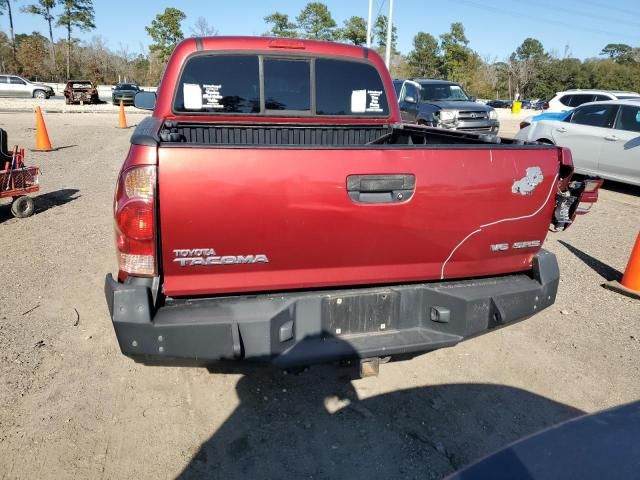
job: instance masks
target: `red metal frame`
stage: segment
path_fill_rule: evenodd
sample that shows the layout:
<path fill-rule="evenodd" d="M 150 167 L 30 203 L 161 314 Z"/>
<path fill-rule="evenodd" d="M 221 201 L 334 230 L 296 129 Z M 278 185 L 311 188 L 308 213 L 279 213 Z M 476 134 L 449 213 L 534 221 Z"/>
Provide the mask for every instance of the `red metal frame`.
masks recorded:
<path fill-rule="evenodd" d="M 0 170 L 0 198 L 13 197 L 17 197 L 39 191 L 39 182 L 38 177 L 40 172 L 38 167 L 26 167 L 24 164 L 24 148 L 14 147 L 12 159 L 4 162 L 3 170 Z"/>

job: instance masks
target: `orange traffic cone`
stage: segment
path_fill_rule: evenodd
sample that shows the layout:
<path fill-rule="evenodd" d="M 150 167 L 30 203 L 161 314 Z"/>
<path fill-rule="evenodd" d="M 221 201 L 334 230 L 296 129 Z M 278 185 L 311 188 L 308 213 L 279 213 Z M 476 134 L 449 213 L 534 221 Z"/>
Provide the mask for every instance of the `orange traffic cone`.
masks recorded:
<path fill-rule="evenodd" d="M 36 113 L 36 142 L 35 151 L 53 151 L 51 144 L 48 134 L 45 122 L 40 107 L 36 105 L 35 109 Z"/>
<path fill-rule="evenodd" d="M 119 119 L 117 128 L 125 129 L 128 128 L 128 127 L 125 114 L 123 100 L 120 100 L 120 104 Z"/>
<path fill-rule="evenodd" d="M 604 287 L 630 297 L 640 299 L 640 232 L 637 237 L 621 282 L 613 281 L 605 283 Z"/>

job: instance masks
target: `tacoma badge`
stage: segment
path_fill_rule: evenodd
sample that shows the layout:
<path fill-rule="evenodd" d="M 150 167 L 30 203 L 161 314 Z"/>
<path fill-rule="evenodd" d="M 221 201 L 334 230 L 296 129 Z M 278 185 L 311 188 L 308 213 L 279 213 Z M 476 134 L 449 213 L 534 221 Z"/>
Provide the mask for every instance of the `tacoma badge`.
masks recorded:
<path fill-rule="evenodd" d="M 217 255 L 214 249 L 210 248 L 201 248 L 199 249 L 174 249 L 174 262 L 179 263 L 181 267 L 202 265 L 207 266 L 221 265 L 244 264 L 269 263 L 268 257 L 264 254 L 234 255 L 227 255 L 223 256 Z"/>

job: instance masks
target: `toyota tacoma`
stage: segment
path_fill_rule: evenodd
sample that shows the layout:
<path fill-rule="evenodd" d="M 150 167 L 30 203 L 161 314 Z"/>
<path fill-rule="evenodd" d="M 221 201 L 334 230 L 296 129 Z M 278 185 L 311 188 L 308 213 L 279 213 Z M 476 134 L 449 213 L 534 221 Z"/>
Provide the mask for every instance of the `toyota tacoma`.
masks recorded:
<path fill-rule="evenodd" d="M 550 226 L 560 230 L 570 225 L 581 204 L 596 201 L 598 182 L 573 182 L 571 153 L 565 148 L 415 125 L 403 125 L 391 78 L 378 54 L 368 48 L 308 40 L 238 37 L 184 39 L 174 50 L 158 92 L 138 92 L 134 104 L 154 111 L 135 130 L 117 182 L 114 209 L 118 274 L 106 276 L 105 297 L 122 353 L 146 364 L 211 364 L 221 359 L 268 361 L 287 367 L 351 358 L 372 359 L 411 355 L 453 345 L 467 338 L 529 317 L 554 304 L 560 275 L 555 256 L 541 248 Z"/>

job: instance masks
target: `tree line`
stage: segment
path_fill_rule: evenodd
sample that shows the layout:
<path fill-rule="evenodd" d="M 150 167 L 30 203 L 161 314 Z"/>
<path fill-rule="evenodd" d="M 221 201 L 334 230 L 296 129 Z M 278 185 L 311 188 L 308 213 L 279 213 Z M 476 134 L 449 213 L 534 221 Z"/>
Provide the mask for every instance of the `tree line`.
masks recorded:
<path fill-rule="evenodd" d="M 640 49 L 624 44 L 606 44 L 597 57 L 582 60 L 572 57 L 567 49 L 561 57 L 555 52 L 547 51 L 539 40 L 527 37 L 506 59 L 482 58 L 471 46 L 462 23 L 456 21 L 443 33 L 416 32 L 412 50 L 405 55 L 397 50 L 397 26 L 392 27 L 390 74 L 396 78 L 441 78 L 459 82 L 472 94 L 483 98 L 550 98 L 557 91 L 572 88 L 596 88 L 640 91 Z M 0 0 L 0 14 L 8 17 L 9 33 L 0 32 L 0 70 L 5 73 L 18 73 L 35 80 L 48 81 L 65 81 L 70 78 L 86 78 L 102 83 L 114 83 L 121 80 L 135 81 L 147 85 L 158 85 L 167 61 L 176 44 L 184 38 L 183 24 L 188 18 L 180 9 L 170 7 L 159 13 L 145 29 L 151 40 L 150 48 L 134 53 L 121 44 L 117 51 L 110 50 L 104 37 L 96 36 L 90 41 L 81 43 L 73 36 L 74 32 L 95 30 L 95 14 L 91 0 L 39 0 L 21 7 L 23 12 L 42 17 L 46 22 L 49 31 L 14 34 L 13 9 L 12 0 Z M 309 2 L 294 19 L 278 10 L 264 17 L 267 36 L 326 40 L 361 45 L 366 44 L 367 24 L 363 17 L 353 16 L 338 23 L 326 5 L 320 2 Z M 372 26 L 372 47 L 384 56 L 386 49 L 387 16 L 377 15 Z M 199 17 L 189 30 L 189 36 L 207 36 L 218 34 L 204 17 Z M 54 40 L 53 26 L 64 28 L 66 38 Z"/>

